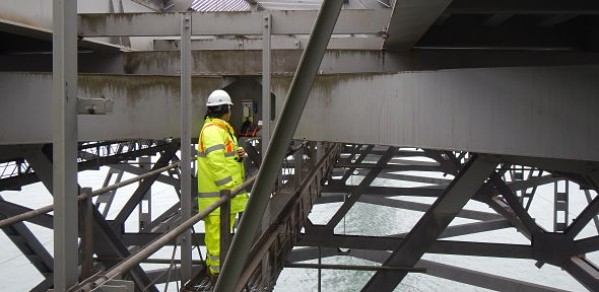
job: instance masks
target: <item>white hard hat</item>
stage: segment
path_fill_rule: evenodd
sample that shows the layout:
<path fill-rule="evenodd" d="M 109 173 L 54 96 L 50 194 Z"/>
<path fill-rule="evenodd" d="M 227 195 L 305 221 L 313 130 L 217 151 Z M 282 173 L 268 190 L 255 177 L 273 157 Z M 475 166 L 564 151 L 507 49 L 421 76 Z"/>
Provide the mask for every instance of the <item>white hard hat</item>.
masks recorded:
<path fill-rule="evenodd" d="M 228 105 L 233 105 L 230 95 L 225 91 L 220 89 L 213 91 L 208 97 L 206 105 L 208 107 L 223 105 L 227 104 Z"/>

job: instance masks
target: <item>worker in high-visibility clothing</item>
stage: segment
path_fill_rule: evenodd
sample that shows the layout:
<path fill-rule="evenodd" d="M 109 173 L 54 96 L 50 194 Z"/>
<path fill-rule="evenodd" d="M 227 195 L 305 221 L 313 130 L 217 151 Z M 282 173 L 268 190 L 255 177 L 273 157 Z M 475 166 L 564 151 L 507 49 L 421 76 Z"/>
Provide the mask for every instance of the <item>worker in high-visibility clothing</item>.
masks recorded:
<path fill-rule="evenodd" d="M 225 90 L 215 90 L 209 96 L 206 103 L 207 111 L 204 124 L 200 133 L 197 148 L 198 153 L 197 162 L 198 194 L 199 212 L 219 199 L 221 190 L 232 190 L 244 183 L 244 166 L 242 161 L 246 154 L 243 148 L 239 146 L 232 127 L 228 122 L 231 116 L 231 109 L 232 103 L 230 95 Z M 207 263 L 212 280 L 215 281 L 220 271 L 220 207 L 204 218 L 205 226 L 205 243 L 207 250 Z M 248 200 L 248 193 L 243 191 L 231 199 L 231 230 L 235 221 L 236 215 L 244 211 Z"/>

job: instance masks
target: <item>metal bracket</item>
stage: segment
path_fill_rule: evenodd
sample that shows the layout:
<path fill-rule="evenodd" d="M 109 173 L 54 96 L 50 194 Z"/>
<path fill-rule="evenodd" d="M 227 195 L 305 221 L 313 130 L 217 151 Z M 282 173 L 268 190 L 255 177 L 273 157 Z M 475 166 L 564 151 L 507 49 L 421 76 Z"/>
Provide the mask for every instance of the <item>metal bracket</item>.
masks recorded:
<path fill-rule="evenodd" d="M 77 106 L 78 114 L 83 115 L 104 115 L 112 112 L 113 108 L 113 100 L 109 99 L 99 98 L 83 98 L 79 97 L 77 101 Z"/>

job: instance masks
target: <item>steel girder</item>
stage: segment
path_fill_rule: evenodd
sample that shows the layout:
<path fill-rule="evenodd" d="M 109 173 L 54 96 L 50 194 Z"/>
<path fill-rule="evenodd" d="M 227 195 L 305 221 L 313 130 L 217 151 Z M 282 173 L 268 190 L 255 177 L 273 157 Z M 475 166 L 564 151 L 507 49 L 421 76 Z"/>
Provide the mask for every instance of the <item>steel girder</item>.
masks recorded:
<path fill-rule="evenodd" d="M 587 52 L 571 51 L 549 51 L 542 54 L 526 51 L 466 50 L 448 50 L 420 49 L 407 52 L 391 52 L 372 49 L 370 43 L 358 47 L 351 41 L 343 39 L 338 40 L 332 39 L 330 46 L 346 41 L 350 43 L 330 48 L 326 52 L 319 70 L 319 74 L 372 73 L 394 73 L 406 71 L 420 71 L 449 69 L 507 67 L 562 66 L 599 64 L 599 54 Z M 180 68 L 178 51 L 159 50 L 142 52 L 114 52 L 100 51 L 90 52 L 82 48 L 79 58 L 79 72 L 84 73 L 177 75 Z M 248 75 L 255 76 L 261 74 L 261 50 L 241 49 L 237 40 L 222 41 L 218 39 L 206 41 L 206 47 L 214 47 L 214 50 L 192 50 L 193 59 L 192 70 L 195 75 L 224 75 L 229 76 Z M 33 54 L 0 55 L 0 70 L 7 72 L 49 72 L 51 68 L 51 56 L 45 53 Z M 301 56 L 302 46 L 295 49 L 277 49 L 277 46 L 284 45 L 285 41 L 279 41 L 273 37 L 272 64 L 272 73 L 276 75 L 291 75 L 295 70 Z M 235 51 L 227 46 L 236 46 Z M 219 44 L 223 42 L 231 44 Z"/>
<path fill-rule="evenodd" d="M 128 36 L 180 36 L 179 23 L 179 13 L 129 13 L 127 14 L 83 14 L 79 16 L 79 34 L 85 37 Z M 262 35 L 263 12 L 242 11 L 240 12 L 216 12 L 190 13 L 192 26 L 192 36 L 206 35 L 210 36 L 217 35 Z M 369 10 L 343 10 L 332 34 L 363 34 L 378 35 L 382 34 L 391 14 L 388 9 L 373 9 Z M 270 11 L 273 20 L 272 35 L 310 35 L 319 10 L 295 10 L 293 11 Z"/>
<path fill-rule="evenodd" d="M 310 140 L 361 142 L 429 148 L 470 150 L 478 152 L 587 160 L 599 160 L 593 147 L 599 139 L 599 134 L 591 128 L 597 118 L 590 109 L 599 104 L 594 95 L 599 86 L 592 77 L 599 71 L 595 66 L 575 67 L 474 69 L 359 76 L 355 75 L 321 76 L 317 78 L 295 137 Z M 113 99 L 114 105 L 111 115 L 80 116 L 81 140 L 109 140 L 133 137 L 164 138 L 178 136 L 178 120 L 167 113 L 178 110 L 178 100 L 169 97 L 178 96 L 178 78 L 151 76 L 144 77 L 101 76 L 81 76 L 80 96 Z M 0 121 L 7 125 L 18 119 L 23 121 L 0 134 L 1 144 L 49 141 L 49 120 L 47 91 L 50 85 L 49 75 L 2 73 L 0 84 L 14 95 L 2 97 L 11 100 L 12 108 L 1 110 Z M 220 87 L 220 78 L 205 77 L 193 79 L 193 109 L 199 109 L 203 103 L 202 98 L 211 90 Z M 279 100 L 288 90 L 290 78 L 274 77 L 272 82 L 273 92 Z M 36 124 L 17 118 L 28 115 L 37 116 Z M 370 123 L 367 116 L 379 115 L 381 123 Z M 373 99 L 364 98 L 372 94 L 370 88 L 377 88 L 378 97 Z M 202 113 L 192 110 L 193 120 L 200 120 Z M 191 133 L 197 133 L 199 125 L 195 125 Z M 165 119 L 154 119 L 161 115 Z"/>

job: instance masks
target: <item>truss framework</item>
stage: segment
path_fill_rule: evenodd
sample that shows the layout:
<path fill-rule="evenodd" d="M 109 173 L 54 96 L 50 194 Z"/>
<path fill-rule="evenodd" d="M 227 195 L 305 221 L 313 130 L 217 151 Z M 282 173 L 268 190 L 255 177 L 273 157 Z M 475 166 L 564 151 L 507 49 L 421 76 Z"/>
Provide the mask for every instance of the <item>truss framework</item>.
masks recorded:
<path fill-rule="evenodd" d="M 396 275 L 423 271 L 429 275 L 489 289 L 525 289 L 533 291 L 554 291 L 554 288 L 461 267 L 422 259 L 424 253 L 535 260 L 540 268 L 544 264 L 558 266 L 591 291 L 596 289 L 597 282 L 594 278 L 595 265 L 585 255 L 598 250 L 599 227 L 594 225 L 598 207 L 593 165 L 512 157 L 503 157 L 469 153 L 369 145 L 347 145 L 343 146 L 330 172 L 318 174 L 313 181 L 323 183 L 322 187 L 307 192 L 308 197 L 292 195 L 305 187 L 294 174 L 304 173 L 300 177 L 312 177 L 317 169 L 314 163 L 301 163 L 293 158 L 282 172 L 281 188 L 271 206 L 271 226 L 258 242 L 251 258 L 257 270 L 247 269 L 244 278 L 255 286 L 272 287 L 281 269 L 307 260 L 337 256 L 355 257 L 374 262 L 372 279 L 363 290 L 391 291 L 402 279 Z M 128 255 L 121 247 L 142 247 L 179 222 L 178 202 L 138 231 L 123 229 L 124 223 L 143 199 L 143 195 L 161 176 L 164 183 L 172 183 L 176 194 L 176 182 L 163 175 L 143 182 L 130 196 L 126 204 L 118 207 L 118 215 L 110 221 L 97 210 L 94 216 L 93 236 L 96 240 L 94 267 L 101 270 L 109 267 Z M 471 223 L 453 224 L 445 228 L 439 225 L 436 233 L 431 233 L 431 227 L 423 223 L 416 224 L 408 233 L 387 234 L 382 236 L 340 233 L 339 227 L 357 203 L 422 212 L 421 222 L 441 222 L 433 214 L 454 214 L 444 220 L 456 217 L 470 219 Z M 537 193 L 541 188 L 563 182 L 573 175 L 582 178 L 586 184 L 580 185 L 587 191 L 580 194 L 591 199 L 579 214 L 571 214 L 573 219 L 563 230 L 555 229 L 554 224 L 542 224 L 535 221 L 535 216 L 546 215 L 532 212 L 527 206 L 534 206 L 539 195 L 547 198 L 547 193 Z M 44 249 L 34 248 L 39 242 L 24 224 L 19 224 L 2 229 L 20 246 L 20 250 L 47 279 L 37 285 L 48 287 L 52 282 L 51 261 Z M 459 194 L 467 194 L 467 200 L 474 200 L 487 204 L 493 212 L 469 210 L 455 204 L 455 195 L 447 195 L 459 181 L 471 182 L 463 177 L 475 159 L 482 159 L 486 168 L 493 171 L 481 185 Z M 282 219 L 296 211 L 298 215 L 311 211 L 311 202 L 319 204 L 336 202 L 340 204 L 328 221 L 319 224 L 293 216 Z M 484 232 L 511 229 L 519 230 L 530 242 L 516 244 L 486 242 Z M 169 266 L 155 270 L 134 270 L 131 275 L 136 283 L 161 283 L 179 278 L 165 278 L 162 272 L 175 267 Z M 169 161 L 178 161 L 173 151 L 179 146 L 174 142 L 163 147 L 161 158 L 151 164 L 153 170 Z M 26 207 L 3 201 L 0 205 L 0 213 L 7 218 L 31 210 Z M 263 267 L 257 264 L 261 258 L 271 258 L 269 280 L 260 280 Z M 452 196 L 451 205 L 458 206 L 450 212 L 435 211 L 445 196 Z M 52 228 L 52 216 L 46 215 L 31 219 L 30 223 Z M 133 159 L 127 164 L 115 165 L 138 174 L 143 172 Z M 378 187 L 381 181 L 422 185 L 411 187 Z M 414 256 L 411 263 L 395 263 L 393 254 L 388 251 L 394 251 L 404 259 L 407 254 Z M 428 197 L 438 201 L 433 204 L 401 199 L 405 197 Z M 451 240 L 456 236 L 478 234 L 479 241 Z M 193 243 L 201 245 L 204 236 L 200 233 L 193 236 Z M 413 250 L 406 254 L 400 249 L 411 242 Z M 340 266 L 332 268 L 359 270 L 359 266 Z M 539 170 L 552 175 L 546 176 L 534 176 Z M 377 283 L 378 273 L 387 280 Z M 303 154 L 315 158 L 316 151 Z M 296 207 L 290 202 L 305 202 Z M 513 174 L 523 170 L 524 177 Z M 312 268 L 326 268 L 326 266 L 313 265 Z M 421 224 L 426 232 L 416 229 Z M 569 173 L 573 169 L 586 171 Z M 408 171 L 411 175 L 397 175 Z M 272 245 L 271 251 L 263 248 Z M 544 210 L 552 215 L 554 210 Z M 289 225 L 283 229 L 281 222 Z M 585 227 L 584 236 L 579 236 Z M 289 257 L 284 250 L 291 251 Z"/>

